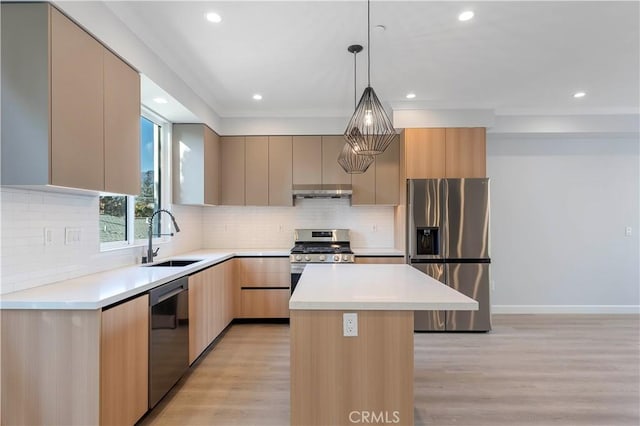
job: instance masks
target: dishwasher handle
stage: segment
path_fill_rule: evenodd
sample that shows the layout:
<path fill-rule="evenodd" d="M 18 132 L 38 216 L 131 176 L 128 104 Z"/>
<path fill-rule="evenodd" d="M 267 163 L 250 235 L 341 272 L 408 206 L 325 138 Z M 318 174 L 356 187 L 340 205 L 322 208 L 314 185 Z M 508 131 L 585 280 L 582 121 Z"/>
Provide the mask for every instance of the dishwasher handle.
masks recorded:
<path fill-rule="evenodd" d="M 157 287 L 153 289 L 149 292 L 149 298 L 150 306 L 156 305 L 184 291 L 188 290 L 188 277 L 185 277 L 172 281 L 164 285 Z"/>
<path fill-rule="evenodd" d="M 160 303 L 184 291 L 186 289 L 183 289 L 182 287 L 177 289 L 163 295 L 158 298 L 156 303 Z"/>

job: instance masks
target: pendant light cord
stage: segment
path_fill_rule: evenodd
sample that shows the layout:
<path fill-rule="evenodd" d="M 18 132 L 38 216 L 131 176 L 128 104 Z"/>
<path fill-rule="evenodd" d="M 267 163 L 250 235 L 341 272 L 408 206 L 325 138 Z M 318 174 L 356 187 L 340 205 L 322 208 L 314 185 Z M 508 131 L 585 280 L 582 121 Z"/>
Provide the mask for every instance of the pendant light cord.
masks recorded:
<path fill-rule="evenodd" d="M 356 75 L 357 67 L 357 59 L 356 61 L 357 56 L 357 52 L 355 50 L 354 52 L 354 100 L 354 111 L 357 106 L 357 73 Z"/>
<path fill-rule="evenodd" d="M 368 71 L 368 87 L 371 87 L 370 82 L 370 0 L 367 0 L 367 24 L 368 32 L 367 49 Z"/>

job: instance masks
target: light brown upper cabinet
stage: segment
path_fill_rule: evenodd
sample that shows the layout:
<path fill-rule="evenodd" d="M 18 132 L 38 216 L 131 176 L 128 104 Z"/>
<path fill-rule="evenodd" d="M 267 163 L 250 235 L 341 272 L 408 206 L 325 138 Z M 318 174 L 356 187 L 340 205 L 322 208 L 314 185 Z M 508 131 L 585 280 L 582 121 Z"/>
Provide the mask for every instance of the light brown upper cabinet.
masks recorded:
<path fill-rule="evenodd" d="M 220 203 L 220 137 L 209 127 L 205 126 L 204 133 L 204 203 L 208 205 L 216 205 Z"/>
<path fill-rule="evenodd" d="M 473 178 L 486 177 L 486 128 L 446 128 L 446 152 L 445 156 L 446 162 L 445 168 L 446 172 L 446 177 L 455 178 Z"/>
<path fill-rule="evenodd" d="M 338 136 L 322 136 L 322 175 L 321 184 L 351 184 L 352 182 L 350 174 L 346 173 L 338 163 L 337 160 L 340 153 L 346 141 L 342 135 Z"/>
<path fill-rule="evenodd" d="M 450 177 L 457 178 L 486 177 L 486 151 L 485 128 L 421 128 L 419 129 L 405 129 L 401 136 L 404 143 L 404 153 L 405 175 L 407 179 Z"/>
<path fill-rule="evenodd" d="M 2 185 L 49 185 L 99 191 L 140 194 L 139 134 L 139 75 L 86 32 L 48 3 L 2 3 L 1 23 L 2 53 Z"/>
<path fill-rule="evenodd" d="M 104 165 L 105 192 L 128 194 L 139 194 L 141 182 L 140 169 L 140 146 L 138 142 L 140 137 L 140 78 L 138 73 L 132 68 L 107 49 L 103 49 L 104 59 Z"/>
<path fill-rule="evenodd" d="M 51 184 L 59 186 L 92 189 L 104 189 L 104 134 L 103 47 L 88 34 L 55 9 L 51 8 Z"/>
<path fill-rule="evenodd" d="M 241 136 L 225 136 L 220 138 L 220 156 L 221 160 L 220 175 L 220 204 L 225 205 L 245 205 L 245 137 Z"/>
<path fill-rule="evenodd" d="M 292 187 L 292 136 L 270 136 L 268 141 L 269 149 L 268 155 L 269 161 L 269 189 L 268 193 L 269 200 L 268 204 L 271 206 L 293 206 Z"/>
<path fill-rule="evenodd" d="M 219 136 L 205 124 L 174 124 L 172 133 L 173 195 L 173 202 L 177 204 L 210 205 L 215 205 L 219 204 L 220 145 Z"/>
<path fill-rule="evenodd" d="M 322 182 L 322 140 L 321 136 L 293 136 L 293 184 L 317 184 Z"/>
<path fill-rule="evenodd" d="M 352 196 L 352 205 L 368 205 L 372 204 L 391 205 L 397 205 L 399 202 L 399 186 L 400 178 L 399 161 L 400 157 L 399 148 L 399 141 L 397 136 L 383 153 L 375 157 L 375 161 L 364 174 L 352 174 L 353 195 Z"/>
<path fill-rule="evenodd" d="M 405 149 L 405 174 L 407 179 L 432 178 L 445 177 L 445 129 L 441 128 L 434 128 L 424 129 L 405 129 L 400 137 L 404 137 Z"/>
<path fill-rule="evenodd" d="M 375 163 L 376 181 L 376 188 L 375 192 L 376 198 L 375 203 L 385 205 L 397 205 L 399 202 L 399 191 L 398 193 L 400 179 L 399 160 L 399 137 L 396 137 L 384 152 L 376 157 Z"/>
<path fill-rule="evenodd" d="M 264 206 L 269 205 L 269 154 L 268 137 L 262 136 L 247 136 L 245 139 L 245 205 Z"/>
<path fill-rule="evenodd" d="M 352 205 L 368 205 L 375 204 L 376 192 L 376 173 L 375 160 L 374 163 L 369 166 L 365 173 L 352 175 Z"/>

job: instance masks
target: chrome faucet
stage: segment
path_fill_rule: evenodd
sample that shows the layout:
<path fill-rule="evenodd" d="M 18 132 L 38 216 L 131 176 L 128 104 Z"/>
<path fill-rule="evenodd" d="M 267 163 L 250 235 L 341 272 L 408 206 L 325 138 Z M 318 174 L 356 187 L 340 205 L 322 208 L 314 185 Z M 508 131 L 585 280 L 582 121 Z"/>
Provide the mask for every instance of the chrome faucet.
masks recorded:
<path fill-rule="evenodd" d="M 147 256 L 142 256 L 142 263 L 149 263 L 153 262 L 153 258 L 157 255 L 159 248 L 154 251 L 152 245 L 152 240 L 154 236 L 162 236 L 166 235 L 173 236 L 175 233 L 163 234 L 160 233 L 156 234 L 153 233 L 153 219 L 162 212 L 167 213 L 171 218 L 174 227 L 176 232 L 180 232 L 180 229 L 173 214 L 169 211 L 164 209 L 159 209 L 154 212 L 147 220 L 148 226 L 148 243 Z"/>

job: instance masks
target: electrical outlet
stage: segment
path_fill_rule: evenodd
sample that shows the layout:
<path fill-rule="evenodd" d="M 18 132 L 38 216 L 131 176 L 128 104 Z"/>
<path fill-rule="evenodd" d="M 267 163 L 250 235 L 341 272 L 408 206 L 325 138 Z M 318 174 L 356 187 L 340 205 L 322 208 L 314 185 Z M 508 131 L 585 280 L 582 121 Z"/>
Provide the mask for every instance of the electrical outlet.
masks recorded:
<path fill-rule="evenodd" d="M 628 236 L 632 236 L 632 227 L 628 226 L 625 229 L 625 236 L 630 237 Z"/>
<path fill-rule="evenodd" d="M 358 326 L 357 313 L 343 313 L 343 336 L 348 337 L 358 337 Z"/>
<path fill-rule="evenodd" d="M 372 232 L 377 232 L 378 228 L 378 227 L 375 223 L 372 227 Z"/>

